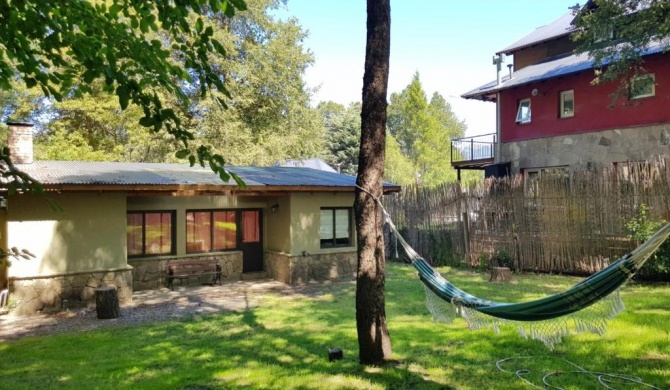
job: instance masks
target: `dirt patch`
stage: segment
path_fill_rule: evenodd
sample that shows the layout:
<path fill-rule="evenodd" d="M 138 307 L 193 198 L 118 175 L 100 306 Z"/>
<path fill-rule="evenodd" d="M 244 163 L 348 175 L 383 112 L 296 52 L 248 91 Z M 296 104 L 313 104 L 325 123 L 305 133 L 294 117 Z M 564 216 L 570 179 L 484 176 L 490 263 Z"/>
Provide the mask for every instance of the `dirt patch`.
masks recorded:
<path fill-rule="evenodd" d="M 228 310 L 243 311 L 258 305 L 266 294 L 275 294 L 285 298 L 294 299 L 298 297 L 318 298 L 336 288 L 346 285 L 353 285 L 354 281 L 329 282 L 292 286 L 271 280 L 255 280 L 224 283 L 222 286 L 179 286 L 173 291 L 166 289 L 142 291 L 133 293 L 133 302 L 121 306 L 120 317 L 113 319 L 99 320 L 94 307 L 90 307 L 47 314 L 38 314 L 31 316 L 13 316 L 12 313 L 0 316 L 0 341 L 14 340 L 29 336 L 85 331 L 114 326 L 140 325 L 149 322 L 176 319 L 199 314 L 206 315 Z"/>

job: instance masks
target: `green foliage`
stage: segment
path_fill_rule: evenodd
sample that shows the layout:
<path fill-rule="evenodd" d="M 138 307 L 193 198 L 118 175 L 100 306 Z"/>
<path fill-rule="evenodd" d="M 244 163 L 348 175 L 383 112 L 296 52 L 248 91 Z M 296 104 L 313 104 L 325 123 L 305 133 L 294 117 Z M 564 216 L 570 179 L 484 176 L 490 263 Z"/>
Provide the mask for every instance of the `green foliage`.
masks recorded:
<path fill-rule="evenodd" d="M 513 256 L 504 250 L 499 250 L 491 257 L 490 262 L 492 267 L 505 267 L 513 269 L 514 260 Z"/>
<path fill-rule="evenodd" d="M 598 68 L 593 84 L 619 80 L 620 85 L 615 97 L 628 96 L 630 88 L 630 76 L 646 72 L 643 67 L 644 63 L 642 55 L 645 49 L 653 43 L 663 43 L 664 52 L 670 49 L 670 7 L 667 1 L 613 0 L 596 0 L 590 3 L 577 14 L 576 23 L 577 29 L 572 38 L 579 43 L 577 53 L 587 53 L 593 57 Z"/>
<path fill-rule="evenodd" d="M 428 233 L 429 247 L 427 255 L 432 261 L 432 263 L 438 266 L 445 266 L 447 265 L 454 266 L 459 264 L 459 260 L 453 247 L 451 234 L 446 230 L 430 230 Z"/>
<path fill-rule="evenodd" d="M 26 249 L 19 250 L 17 247 L 13 247 L 6 250 L 0 248 L 0 268 L 12 266 L 11 265 L 10 257 L 17 260 L 29 260 L 36 257 L 33 253 Z"/>
<path fill-rule="evenodd" d="M 642 203 L 637 209 L 637 215 L 632 218 L 625 225 L 628 232 L 628 237 L 638 245 L 645 241 L 655 233 L 661 227 L 667 222 L 664 220 L 655 220 L 649 215 L 649 211 L 646 204 Z M 663 243 L 642 268 L 640 274 L 644 277 L 648 277 L 652 278 L 666 274 L 670 274 L 670 240 Z"/>
<path fill-rule="evenodd" d="M 388 109 L 388 128 L 390 133 L 398 142 L 401 153 L 407 157 L 416 170 L 410 179 L 422 185 L 431 186 L 456 180 L 456 172 L 451 166 L 449 152 L 451 139 L 464 136 L 466 126 L 463 122 L 458 120 L 452 111 L 450 106 L 442 96 L 436 93 L 428 100 L 421 84 L 418 73 L 415 73 L 411 83 L 400 93 L 393 93 L 390 99 L 391 103 Z M 407 170 L 409 165 L 403 162 L 403 168 Z"/>
<path fill-rule="evenodd" d="M 195 137 L 182 124 L 182 120 L 173 109 L 164 107 L 161 92 L 173 96 L 181 106 L 190 106 L 189 88 L 204 97 L 209 90 L 226 96 L 230 95 L 219 70 L 211 60 L 213 55 L 227 56 L 224 47 L 213 37 L 214 31 L 210 26 L 205 27 L 202 17 L 230 18 L 239 10 L 247 9 L 244 0 L 190 0 L 186 4 L 165 0 L 146 2 L 117 0 L 109 2 L 91 2 L 79 0 L 61 3 L 39 0 L 30 2 L 4 2 L 0 10 L 0 89 L 11 90 L 14 76 L 19 74 L 27 88 L 39 88 L 45 96 L 60 101 L 67 97 L 76 97 L 93 93 L 95 81 L 102 82 L 104 92 L 116 94 L 119 106 L 123 111 L 132 104 L 140 108 L 142 115 L 137 123 L 155 132 L 163 129 L 185 145 Z M 191 153 L 204 166 L 206 153 Z"/>
<path fill-rule="evenodd" d="M 190 102 L 186 105 L 174 96 L 164 91 L 155 91 L 161 100 L 166 113 L 178 115 L 184 128 L 193 130 L 193 143 L 206 145 L 207 153 L 197 153 L 205 149 L 186 147 L 162 128 L 158 131 L 147 132 L 143 125 L 151 126 L 156 123 L 150 118 L 145 118 L 142 108 L 131 105 L 120 111 L 117 94 L 106 91 L 104 82 L 96 80 L 91 83 L 89 93 L 83 96 L 73 95 L 52 104 L 49 114 L 50 120 L 36 136 L 36 158 L 41 159 L 63 159 L 148 162 L 176 162 L 181 158 L 195 163 L 209 155 L 226 156 L 224 162 L 239 165 L 269 165 L 288 158 L 314 157 L 321 150 L 323 129 L 316 111 L 308 106 L 310 91 L 304 88 L 302 78 L 305 68 L 313 61 L 311 53 L 304 52 L 300 43 L 306 36 L 295 20 L 283 21 L 274 19 L 269 15 L 281 3 L 273 0 L 253 0 L 248 2 L 248 8 L 233 20 L 216 13 L 199 20 L 194 14 L 188 17 L 195 26 L 200 20 L 204 30 L 212 28 L 214 38 L 224 45 L 227 57 L 216 53 L 210 55 L 210 62 L 235 99 L 215 91 L 203 97 L 192 85 L 184 87 Z M 146 34 L 153 39 L 161 36 L 150 31 Z M 225 177 L 230 174 L 222 168 L 218 175 Z M 72 142 L 73 150 L 66 150 L 67 142 Z M 221 101 L 227 106 L 227 110 L 221 110 Z M 213 166 L 218 167 L 218 157 Z"/>
<path fill-rule="evenodd" d="M 417 168 L 407 155 L 403 154 L 399 143 L 394 136 L 387 131 L 386 138 L 386 154 L 384 179 L 389 182 L 403 186 L 414 184 L 416 184 L 417 176 L 416 178 Z"/>
<path fill-rule="evenodd" d="M 213 153 L 224 154 L 228 163 L 236 165 L 271 165 L 286 159 L 297 159 L 317 156 L 323 149 L 324 129 L 318 112 L 310 107 L 311 90 L 307 89 L 303 80 L 305 69 L 314 62 L 313 55 L 301 46 L 306 34 L 295 19 L 279 20 L 272 17 L 273 11 L 284 3 L 276 0 L 250 0 L 246 11 L 233 19 L 211 17 L 204 23 L 214 28 L 214 37 L 222 43 L 229 56 L 214 56 L 214 62 L 233 98 L 221 94 L 216 96 L 228 106 L 227 110 L 218 110 L 219 100 L 211 97 L 197 100 L 196 104 L 188 108 L 188 127 L 198 130 L 195 135 L 195 140 L 211 145 Z"/>
<path fill-rule="evenodd" d="M 346 108 L 340 104 L 328 101 L 330 102 L 320 102 L 317 107 L 323 119 L 323 124 L 326 131 L 326 150 L 324 156 L 324 161 L 334 167 L 339 168 L 340 172 L 350 175 L 356 175 L 358 171 L 358 163 L 361 133 L 361 103 L 352 103 Z"/>

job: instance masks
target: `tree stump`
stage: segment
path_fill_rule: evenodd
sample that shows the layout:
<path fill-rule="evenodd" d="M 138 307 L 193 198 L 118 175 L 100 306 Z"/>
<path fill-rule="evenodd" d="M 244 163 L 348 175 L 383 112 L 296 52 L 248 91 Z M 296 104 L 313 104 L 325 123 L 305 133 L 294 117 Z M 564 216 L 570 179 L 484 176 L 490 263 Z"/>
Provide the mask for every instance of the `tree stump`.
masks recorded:
<path fill-rule="evenodd" d="M 490 282 L 509 282 L 512 280 L 512 276 L 511 271 L 509 268 L 505 267 L 492 267 L 491 272 Z"/>
<path fill-rule="evenodd" d="M 111 285 L 109 286 L 100 287 L 96 289 L 96 303 L 97 319 L 111 319 L 119 317 L 120 310 L 117 290 L 116 286 Z"/>

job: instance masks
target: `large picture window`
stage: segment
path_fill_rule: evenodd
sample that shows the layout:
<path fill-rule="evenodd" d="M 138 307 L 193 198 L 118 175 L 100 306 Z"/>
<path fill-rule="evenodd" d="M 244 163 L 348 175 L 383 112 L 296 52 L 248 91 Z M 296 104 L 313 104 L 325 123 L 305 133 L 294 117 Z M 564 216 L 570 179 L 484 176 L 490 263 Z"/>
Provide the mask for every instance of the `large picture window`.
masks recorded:
<path fill-rule="evenodd" d="M 531 122 L 531 102 L 529 98 L 519 100 L 516 119 L 516 123 L 520 123 L 523 124 Z"/>
<path fill-rule="evenodd" d="M 170 255 L 175 253 L 174 239 L 175 211 L 134 211 L 127 213 L 127 252 L 129 257 L 142 257 L 147 256 Z"/>
<path fill-rule="evenodd" d="M 342 247 L 352 246 L 351 221 L 351 208 L 321 208 L 320 233 L 321 248 Z"/>
<path fill-rule="evenodd" d="M 236 212 L 233 210 L 198 210 L 198 211 L 186 211 L 186 252 L 191 253 L 223 251 L 237 248 L 237 235 Z"/>

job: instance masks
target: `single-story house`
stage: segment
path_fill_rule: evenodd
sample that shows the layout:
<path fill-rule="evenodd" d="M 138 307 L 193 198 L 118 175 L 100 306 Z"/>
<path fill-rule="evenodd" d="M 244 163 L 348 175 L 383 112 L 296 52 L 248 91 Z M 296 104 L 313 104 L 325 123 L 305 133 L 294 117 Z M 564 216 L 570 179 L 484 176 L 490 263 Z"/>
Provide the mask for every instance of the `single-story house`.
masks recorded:
<path fill-rule="evenodd" d="M 229 167 L 246 182 L 247 188 L 223 182 L 207 168 L 182 164 L 108 162 L 32 161 L 32 129 L 30 125 L 13 122 L 10 127 L 10 147 L 17 167 L 42 183 L 46 190 L 46 196 L 20 194 L 10 195 L 2 188 L 5 198 L 0 211 L 0 231 L 3 247 L 27 249 L 36 256 L 30 260 L 16 260 L 0 277 L 0 290 L 8 284 L 12 309 L 19 313 L 29 313 L 41 310 L 58 310 L 65 306 L 94 300 L 96 287 L 113 284 L 117 286 L 120 301 L 130 301 L 134 290 L 155 289 L 166 285 L 167 263 L 200 259 L 215 259 L 221 267 L 223 279 L 236 280 L 260 274 L 290 284 L 352 276 L 356 271 L 356 243 L 352 209 L 356 177 L 301 167 Z M 384 184 L 384 193 L 400 191 L 399 186 Z"/>

